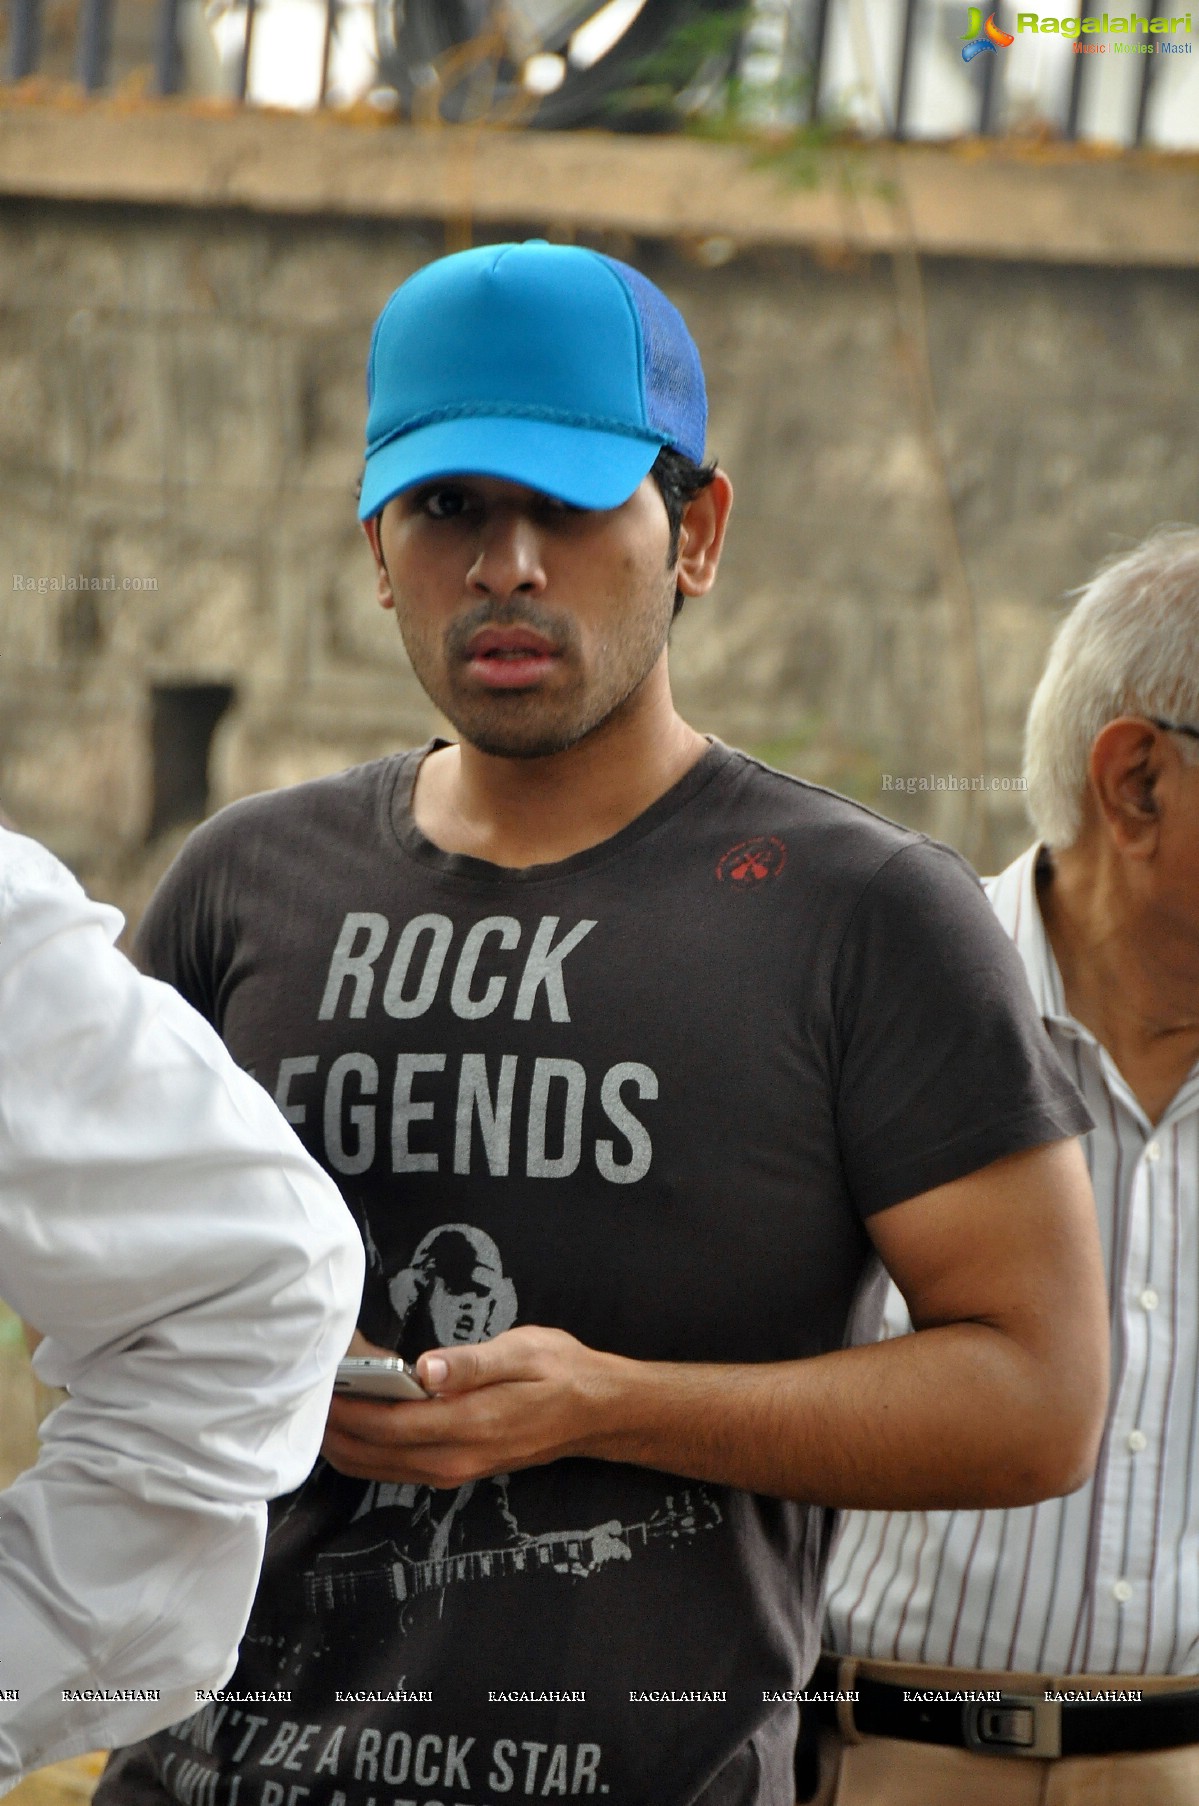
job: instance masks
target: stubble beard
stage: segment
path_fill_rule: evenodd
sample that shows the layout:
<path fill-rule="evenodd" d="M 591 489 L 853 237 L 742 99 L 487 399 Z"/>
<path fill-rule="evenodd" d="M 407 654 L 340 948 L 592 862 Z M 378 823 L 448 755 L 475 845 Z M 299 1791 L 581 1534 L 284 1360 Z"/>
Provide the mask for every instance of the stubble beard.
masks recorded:
<path fill-rule="evenodd" d="M 672 569 L 651 606 L 630 607 L 614 625 L 610 638 L 603 643 L 590 685 L 581 680 L 564 694 L 546 696 L 536 689 L 461 694 L 451 674 L 460 669 L 468 640 L 483 626 L 526 626 L 546 636 L 563 658 L 581 660 L 581 644 L 572 619 L 528 604 L 499 606 L 483 603 L 455 622 L 446 633 L 439 662 L 413 630 L 409 616 L 397 604 L 396 615 L 403 643 L 421 687 L 466 743 L 485 755 L 530 761 L 566 752 L 619 716 L 631 704 L 657 664 L 667 644 L 674 608 L 675 587 Z"/>

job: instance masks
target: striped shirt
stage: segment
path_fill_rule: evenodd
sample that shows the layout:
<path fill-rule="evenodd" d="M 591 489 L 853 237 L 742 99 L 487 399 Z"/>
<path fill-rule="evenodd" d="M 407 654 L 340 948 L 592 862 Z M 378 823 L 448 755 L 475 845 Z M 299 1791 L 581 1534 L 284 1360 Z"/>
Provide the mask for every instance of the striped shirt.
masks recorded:
<path fill-rule="evenodd" d="M 1070 1496 L 1012 1510 L 847 1513 L 829 1570 L 827 1641 L 837 1652 L 916 1663 L 1041 1673 L 1199 1674 L 1199 1479 L 1195 1474 L 1199 1422 L 1199 1063 L 1192 1070 L 1158 1123 L 1153 1126 L 1107 1052 L 1067 1010 L 1062 981 L 1037 904 L 1035 846 L 986 886 L 995 911 L 1016 944 L 1050 1036 L 1097 1123 L 1085 1142 L 1098 1211 L 1111 1299 L 1112 1385 L 1108 1421 L 1094 1478 Z M 884 1335 L 903 1334 L 911 1327 L 901 1298 L 891 1286 Z"/>

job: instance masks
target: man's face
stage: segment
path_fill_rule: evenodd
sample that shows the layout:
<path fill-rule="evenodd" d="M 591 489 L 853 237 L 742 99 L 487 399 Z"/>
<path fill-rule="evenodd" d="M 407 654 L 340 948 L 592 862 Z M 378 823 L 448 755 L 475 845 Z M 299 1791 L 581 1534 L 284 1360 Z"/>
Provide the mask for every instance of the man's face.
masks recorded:
<path fill-rule="evenodd" d="M 474 1343 L 484 1339 L 492 1303 L 489 1293 L 470 1290 L 460 1293 L 450 1291 L 439 1274 L 430 1289 L 428 1304 L 430 1319 L 439 1346 L 447 1347 L 457 1344 Z"/>
<path fill-rule="evenodd" d="M 433 480 L 389 501 L 381 517 L 380 601 L 394 607 L 405 646 L 421 685 L 466 741 L 488 754 L 532 758 L 564 751 L 628 705 L 664 654 L 676 594 L 673 568 L 668 568 L 669 524 L 660 493 L 649 476 L 619 509 L 582 511 L 538 492 L 499 479 L 465 476 Z"/>
<path fill-rule="evenodd" d="M 1163 833 L 1158 878 L 1159 904 L 1193 947 L 1199 948 L 1199 764 L 1178 758 L 1169 795 L 1171 805 Z"/>

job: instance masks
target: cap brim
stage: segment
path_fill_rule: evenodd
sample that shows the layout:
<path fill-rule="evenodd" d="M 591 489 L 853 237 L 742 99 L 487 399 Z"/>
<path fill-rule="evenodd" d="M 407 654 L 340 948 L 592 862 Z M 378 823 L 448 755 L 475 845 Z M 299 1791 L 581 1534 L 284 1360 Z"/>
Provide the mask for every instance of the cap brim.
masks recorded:
<path fill-rule="evenodd" d="M 629 499 L 653 465 L 663 442 L 534 419 L 465 417 L 424 426 L 387 443 L 367 459 L 358 513 L 361 520 L 377 514 L 392 497 L 415 485 L 442 477 L 471 474 L 508 480 L 555 497 L 574 506 L 592 509 L 613 509 Z"/>

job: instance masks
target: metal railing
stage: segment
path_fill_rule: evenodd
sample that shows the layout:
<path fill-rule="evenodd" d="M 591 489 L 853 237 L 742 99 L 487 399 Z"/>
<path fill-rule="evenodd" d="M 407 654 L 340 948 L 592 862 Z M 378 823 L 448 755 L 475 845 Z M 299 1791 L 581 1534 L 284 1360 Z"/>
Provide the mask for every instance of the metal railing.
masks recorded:
<path fill-rule="evenodd" d="M 115 0 L 79 0 L 73 72 L 86 93 L 100 93 L 109 85 L 112 69 Z M 45 0 L 9 0 L 10 22 L 6 79 L 13 84 L 43 71 L 45 32 Z M 178 94 L 184 87 L 184 64 L 180 32 L 181 0 L 155 0 L 156 15 L 152 46 L 151 77 L 154 92 L 163 97 Z M 242 102 L 248 98 L 249 75 L 259 8 L 258 0 L 241 0 L 244 22 L 231 93 Z M 328 98 L 331 54 L 342 0 L 324 0 L 324 27 L 318 105 L 325 105 Z"/>
<path fill-rule="evenodd" d="M 737 13 L 742 32 L 722 75 L 740 74 L 739 100 L 757 98 L 757 118 L 775 106 L 775 123 L 828 126 L 903 140 L 1034 131 L 1051 138 L 1199 148 L 1199 54 L 1173 40 L 1186 55 L 1166 56 L 1160 39 L 1137 35 L 1135 19 L 1147 20 L 1152 0 L 1133 0 L 1132 56 L 1083 54 L 1094 37 L 1022 39 L 1021 78 L 1007 48 L 962 65 L 959 52 L 969 11 L 965 0 L 761 0 L 735 6 L 700 0 L 708 15 Z M 221 90 L 242 103 L 260 99 L 258 44 L 264 16 L 277 21 L 288 6 L 322 22 L 318 33 L 309 33 L 317 63 L 296 106 L 323 106 L 348 97 L 332 79 L 343 23 L 352 11 L 362 20 L 362 0 L 226 0 L 220 12 L 225 52 Z M 186 9 L 202 20 L 199 0 L 140 0 L 141 13 L 153 17 L 143 57 L 155 93 L 174 96 L 189 87 L 181 27 Z M 114 23 L 127 0 L 77 0 L 71 75 L 88 93 L 102 92 L 113 80 Z M 7 80 L 15 82 L 43 72 L 47 0 L 8 0 Z M 438 58 L 413 71 L 411 83 L 394 77 L 399 51 L 392 42 L 386 80 L 376 68 L 361 92 L 404 111 L 421 85 L 439 81 Z M 750 71 L 763 61 L 761 42 L 774 47 L 776 74 L 750 80 Z M 398 0 L 374 0 L 375 23 L 396 18 Z M 1068 0 L 1067 26 L 1088 16 L 1085 0 Z M 769 90 L 782 74 L 790 83 L 788 100 L 772 102 Z M 556 14 L 576 20 L 592 9 L 558 5 Z M 644 0 L 645 19 L 658 7 L 667 20 L 667 0 Z M 549 0 L 523 0 L 524 10 L 536 17 Z M 587 123 L 621 122 L 616 116 L 592 113 Z M 533 94 L 526 112 L 537 124 L 538 96 Z M 474 15 L 488 15 L 486 0 L 473 0 Z M 1162 87 L 1169 90 L 1165 110 L 1156 104 Z M 458 4 L 457 14 L 472 17 L 470 4 Z M 424 0 L 447 8 L 451 0 Z"/>

